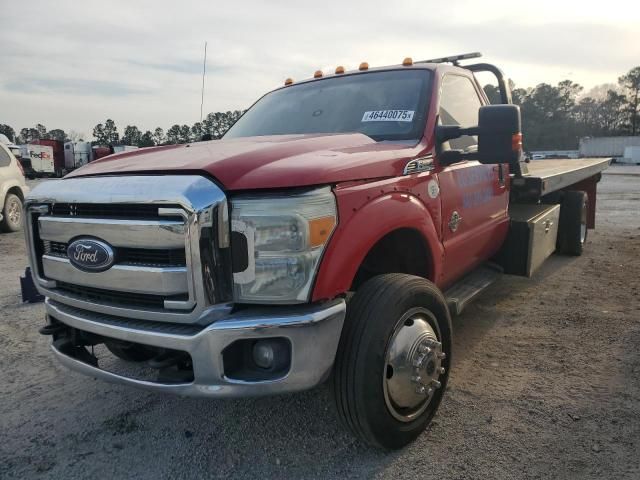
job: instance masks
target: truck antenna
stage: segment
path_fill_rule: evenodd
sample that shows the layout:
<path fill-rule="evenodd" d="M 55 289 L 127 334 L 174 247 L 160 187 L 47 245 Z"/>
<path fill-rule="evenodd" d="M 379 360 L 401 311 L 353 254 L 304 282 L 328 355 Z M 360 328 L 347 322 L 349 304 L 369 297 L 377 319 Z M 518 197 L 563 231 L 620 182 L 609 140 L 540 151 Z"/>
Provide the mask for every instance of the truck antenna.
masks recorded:
<path fill-rule="evenodd" d="M 203 70 L 202 84 L 201 97 L 200 119 L 200 123 L 202 123 L 203 117 L 203 110 L 204 96 L 205 80 L 206 68 L 207 46 L 207 42 L 205 41 L 204 51 Z"/>
<path fill-rule="evenodd" d="M 414 63 L 451 63 L 455 66 L 459 66 L 459 61 L 467 59 L 478 58 L 482 56 L 480 52 L 469 53 L 456 55 L 420 61 Z"/>

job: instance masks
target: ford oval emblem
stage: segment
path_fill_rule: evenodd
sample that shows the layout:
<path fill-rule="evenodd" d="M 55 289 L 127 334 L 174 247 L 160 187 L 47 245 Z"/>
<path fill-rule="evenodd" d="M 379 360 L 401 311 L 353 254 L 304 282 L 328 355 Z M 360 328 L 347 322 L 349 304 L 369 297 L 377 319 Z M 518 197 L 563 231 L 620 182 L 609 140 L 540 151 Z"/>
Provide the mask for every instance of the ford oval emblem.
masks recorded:
<path fill-rule="evenodd" d="M 67 248 L 67 255 L 70 262 L 78 269 L 89 272 L 100 272 L 109 269 L 113 264 L 115 260 L 114 251 L 111 246 L 104 242 L 96 239 L 88 238 L 80 238 L 70 243 Z"/>

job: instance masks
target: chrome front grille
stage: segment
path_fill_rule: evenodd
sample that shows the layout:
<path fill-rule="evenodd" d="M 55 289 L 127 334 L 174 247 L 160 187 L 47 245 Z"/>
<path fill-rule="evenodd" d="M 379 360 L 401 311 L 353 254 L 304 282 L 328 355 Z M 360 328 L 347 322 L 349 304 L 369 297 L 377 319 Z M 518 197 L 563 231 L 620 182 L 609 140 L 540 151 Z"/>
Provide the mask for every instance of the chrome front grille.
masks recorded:
<path fill-rule="evenodd" d="M 98 313 L 152 321 L 168 321 L 176 323 L 203 323 L 215 318 L 216 313 L 230 310 L 231 292 L 231 265 L 228 239 L 229 231 L 227 205 L 224 193 L 212 182 L 200 176 L 134 176 L 130 177 L 94 177 L 45 182 L 34 189 L 25 206 L 28 219 L 26 232 L 33 272 L 41 293 L 59 302 Z M 77 269 L 67 256 L 67 244 L 84 236 L 109 243 L 115 253 L 115 263 L 104 272 L 89 272 Z"/>
<path fill-rule="evenodd" d="M 143 308 L 160 309 L 164 308 L 164 300 L 187 301 L 186 294 L 180 294 L 170 297 L 148 294 L 140 294 L 95 288 L 58 281 L 56 284 L 56 290 L 72 297 L 82 300 L 110 305 L 119 305 L 123 307 L 129 306 L 139 308 Z"/>
<path fill-rule="evenodd" d="M 121 204 L 116 203 L 112 204 L 71 203 L 56 203 L 51 206 L 51 215 L 56 216 L 65 216 L 95 218 L 145 219 L 159 218 L 158 211 L 158 207 L 154 205 L 143 205 Z M 172 205 L 169 207 L 177 207 L 177 205 Z"/>
<path fill-rule="evenodd" d="M 158 267 L 182 267 L 186 266 L 186 256 L 184 248 L 172 249 L 155 249 L 133 248 L 122 247 L 116 249 L 116 264 L 127 265 L 136 265 Z M 43 240 L 44 255 L 57 256 L 63 258 L 67 258 L 67 251 L 68 243 Z"/>

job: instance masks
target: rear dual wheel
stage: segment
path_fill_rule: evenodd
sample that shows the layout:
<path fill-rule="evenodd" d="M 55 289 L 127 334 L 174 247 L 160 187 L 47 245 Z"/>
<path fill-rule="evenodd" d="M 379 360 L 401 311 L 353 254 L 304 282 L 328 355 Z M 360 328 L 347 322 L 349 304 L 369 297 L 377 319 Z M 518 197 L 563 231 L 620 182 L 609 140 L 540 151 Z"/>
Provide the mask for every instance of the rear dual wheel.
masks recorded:
<path fill-rule="evenodd" d="M 444 297 L 437 287 L 423 278 L 400 274 L 386 274 L 375 277 L 364 284 L 349 303 L 344 327 L 336 359 L 333 381 L 333 390 L 338 415 L 344 424 L 357 436 L 371 445 L 389 449 L 401 448 L 415 439 L 431 421 L 441 401 L 448 380 L 451 348 L 451 320 Z"/>
<path fill-rule="evenodd" d="M 587 226 L 588 206 L 588 195 L 582 191 L 568 191 L 564 193 L 561 205 L 556 248 L 558 252 L 569 255 L 578 256 L 582 255 L 587 238 L 588 230 Z"/>

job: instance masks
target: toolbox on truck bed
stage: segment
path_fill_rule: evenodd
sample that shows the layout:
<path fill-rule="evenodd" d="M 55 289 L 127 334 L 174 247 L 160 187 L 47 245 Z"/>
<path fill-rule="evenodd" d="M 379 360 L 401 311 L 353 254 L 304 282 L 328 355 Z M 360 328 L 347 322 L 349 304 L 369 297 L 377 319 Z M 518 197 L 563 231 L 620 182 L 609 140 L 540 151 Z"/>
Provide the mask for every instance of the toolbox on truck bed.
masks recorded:
<path fill-rule="evenodd" d="M 526 204 L 514 204 L 509 207 L 510 224 L 509 233 L 502 249 L 498 256 L 505 273 L 530 277 L 555 250 L 557 237 L 560 211 L 560 205 Z"/>

